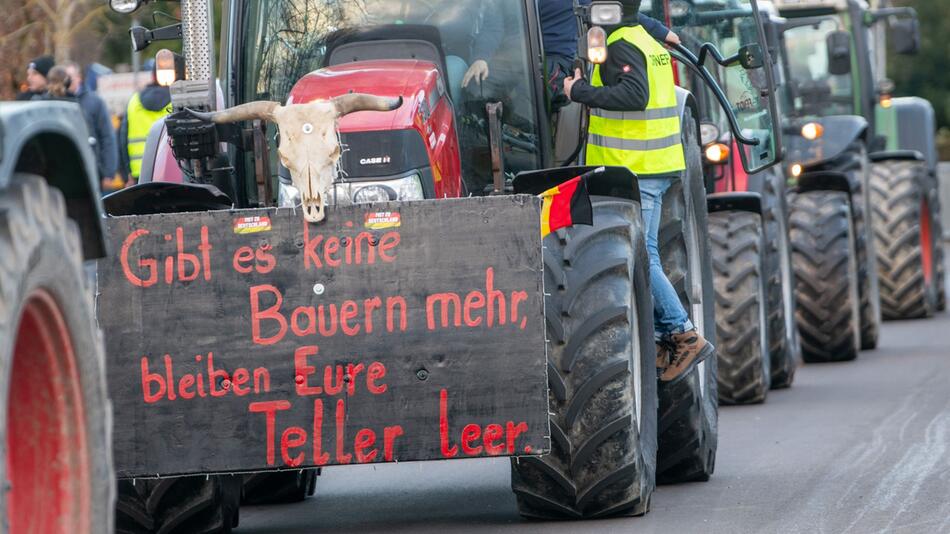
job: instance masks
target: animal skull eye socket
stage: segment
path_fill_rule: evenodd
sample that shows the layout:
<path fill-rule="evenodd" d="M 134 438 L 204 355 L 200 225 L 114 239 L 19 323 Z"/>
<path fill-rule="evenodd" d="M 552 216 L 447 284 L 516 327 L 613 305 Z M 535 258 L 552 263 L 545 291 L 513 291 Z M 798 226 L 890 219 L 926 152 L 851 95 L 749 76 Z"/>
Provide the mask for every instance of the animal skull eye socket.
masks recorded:
<path fill-rule="evenodd" d="M 313 125 L 310 123 L 305 123 L 302 127 L 302 129 L 303 133 L 308 135 L 312 133 L 314 129 Z"/>

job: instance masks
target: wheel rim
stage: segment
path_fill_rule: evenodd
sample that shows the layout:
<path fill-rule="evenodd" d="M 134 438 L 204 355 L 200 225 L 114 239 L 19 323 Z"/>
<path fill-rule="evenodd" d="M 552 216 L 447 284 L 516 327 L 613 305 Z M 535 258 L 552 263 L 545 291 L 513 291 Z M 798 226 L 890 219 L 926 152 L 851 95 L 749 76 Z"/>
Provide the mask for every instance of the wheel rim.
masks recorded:
<path fill-rule="evenodd" d="M 7 504 L 7 518 L 11 534 L 23 532 L 64 533 L 70 532 L 88 533 L 91 516 L 91 482 L 87 439 L 85 433 L 84 412 L 72 342 L 61 311 L 49 292 L 38 290 L 28 298 L 17 330 L 7 403 L 7 474 L 11 489 Z"/>
<path fill-rule="evenodd" d="M 921 242 L 923 270 L 925 281 L 928 286 L 932 285 L 934 276 L 933 261 L 933 247 L 931 225 L 931 215 L 929 205 L 926 199 L 922 201 L 920 226 L 921 228 Z"/>

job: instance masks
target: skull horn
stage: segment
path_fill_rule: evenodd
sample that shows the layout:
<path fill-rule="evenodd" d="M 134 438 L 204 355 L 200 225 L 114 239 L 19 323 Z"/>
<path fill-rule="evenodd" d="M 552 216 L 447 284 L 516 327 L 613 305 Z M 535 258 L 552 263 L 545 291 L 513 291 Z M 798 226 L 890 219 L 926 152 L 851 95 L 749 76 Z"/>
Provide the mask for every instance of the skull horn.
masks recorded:
<path fill-rule="evenodd" d="M 335 97 L 332 101 L 340 117 L 359 111 L 391 111 L 400 108 L 404 100 L 401 96 L 397 98 L 389 98 L 366 94 L 354 93 Z"/>
<path fill-rule="evenodd" d="M 255 101 L 216 112 L 199 112 L 188 109 L 186 111 L 196 118 L 209 122 L 213 122 L 217 124 L 224 124 L 257 119 L 274 122 L 274 111 L 281 105 L 277 102 L 269 101 Z"/>

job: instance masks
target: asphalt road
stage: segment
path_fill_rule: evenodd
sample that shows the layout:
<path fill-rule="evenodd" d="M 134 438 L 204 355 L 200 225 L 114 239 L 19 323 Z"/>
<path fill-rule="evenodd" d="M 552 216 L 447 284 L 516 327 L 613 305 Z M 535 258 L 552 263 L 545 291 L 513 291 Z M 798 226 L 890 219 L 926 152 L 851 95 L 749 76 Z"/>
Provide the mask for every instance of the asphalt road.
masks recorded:
<path fill-rule="evenodd" d="M 772 393 L 765 405 L 722 409 L 717 470 L 710 482 L 660 487 L 653 498 L 653 510 L 645 517 L 590 522 L 542 523 L 520 520 L 509 487 L 508 460 L 472 460 L 326 469 L 318 481 L 317 496 L 295 505 L 242 508 L 240 534 L 377 532 L 396 533 L 494 532 L 741 533 L 950 533 L 950 315 L 944 314 L 934 320 L 885 324 L 880 349 L 863 353 L 857 362 L 801 368 L 792 389 Z"/>

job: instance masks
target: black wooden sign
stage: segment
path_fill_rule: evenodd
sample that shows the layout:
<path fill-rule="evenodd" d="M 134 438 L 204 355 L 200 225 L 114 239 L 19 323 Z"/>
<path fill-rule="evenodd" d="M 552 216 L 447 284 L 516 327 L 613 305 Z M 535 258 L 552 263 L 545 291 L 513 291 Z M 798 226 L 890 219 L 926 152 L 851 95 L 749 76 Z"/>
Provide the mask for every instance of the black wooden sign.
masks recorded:
<path fill-rule="evenodd" d="M 331 208 L 326 223 L 311 226 L 292 210 L 253 210 L 113 218 L 107 223 L 115 255 L 100 262 L 98 273 L 98 318 L 106 339 L 108 376 L 114 408 L 116 469 L 120 477 L 236 472 L 311 466 L 539 454 L 549 450 L 539 200 L 518 196 Z"/>

